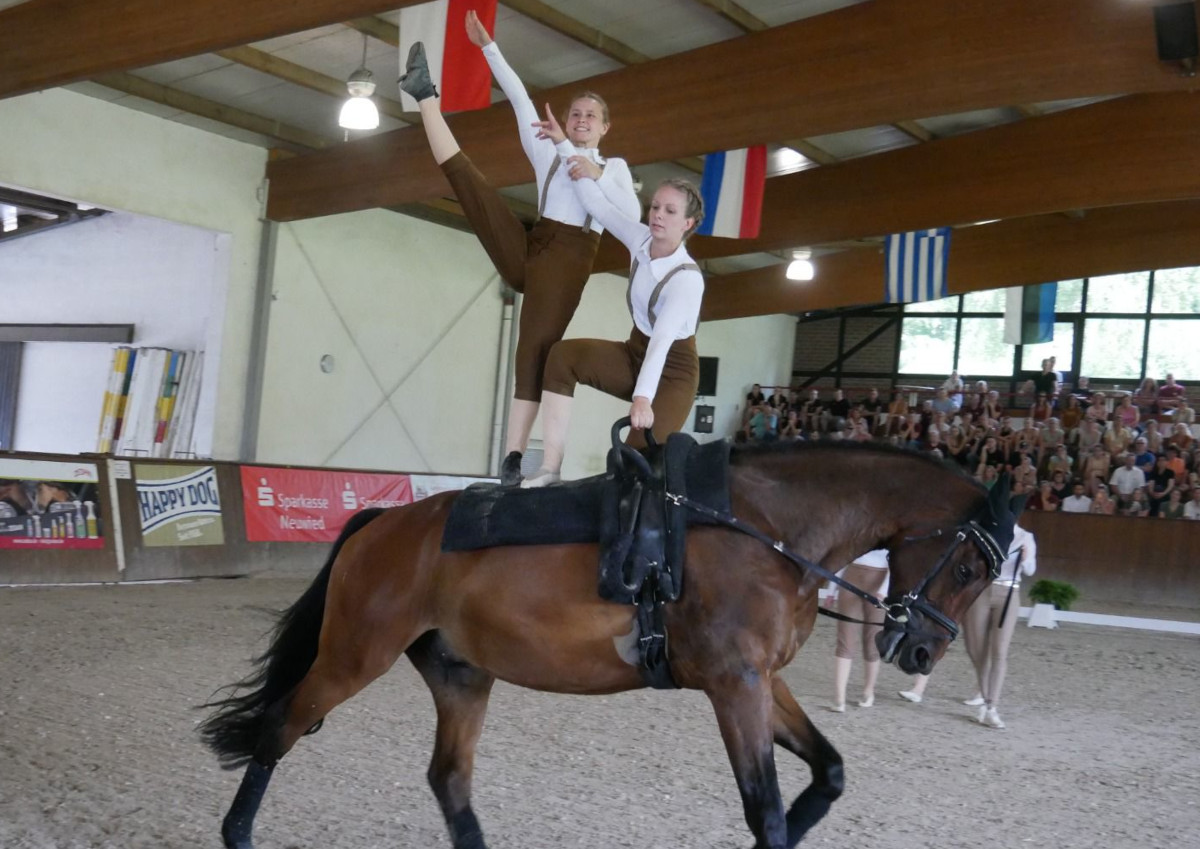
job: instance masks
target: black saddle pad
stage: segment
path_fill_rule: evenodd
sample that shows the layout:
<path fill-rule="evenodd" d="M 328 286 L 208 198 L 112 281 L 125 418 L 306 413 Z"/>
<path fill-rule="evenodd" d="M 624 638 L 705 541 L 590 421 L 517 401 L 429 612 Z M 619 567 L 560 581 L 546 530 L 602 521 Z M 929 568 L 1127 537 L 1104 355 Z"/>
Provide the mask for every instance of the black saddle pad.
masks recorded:
<path fill-rule="evenodd" d="M 477 484 L 463 491 L 454 502 L 445 526 L 442 542 L 442 551 L 460 551 L 506 545 L 593 543 L 600 541 L 602 502 L 609 482 L 605 474 L 537 489 L 510 488 L 487 484 Z M 730 512 L 727 476 L 729 442 L 719 441 L 695 446 L 688 457 L 686 470 L 687 496 L 726 515 Z M 708 524 L 708 519 L 689 512 L 689 524 Z"/>

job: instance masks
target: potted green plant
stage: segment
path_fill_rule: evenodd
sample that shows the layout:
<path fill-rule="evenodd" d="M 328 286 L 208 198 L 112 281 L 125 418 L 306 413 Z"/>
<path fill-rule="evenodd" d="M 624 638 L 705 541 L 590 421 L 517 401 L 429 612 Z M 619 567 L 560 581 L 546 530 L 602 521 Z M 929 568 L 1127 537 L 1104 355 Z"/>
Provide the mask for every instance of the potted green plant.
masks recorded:
<path fill-rule="evenodd" d="M 1056 627 L 1055 610 L 1069 610 L 1071 605 L 1079 596 L 1079 592 L 1070 582 L 1041 579 L 1034 583 L 1029 592 L 1030 599 L 1035 603 L 1028 623 L 1029 627 Z"/>

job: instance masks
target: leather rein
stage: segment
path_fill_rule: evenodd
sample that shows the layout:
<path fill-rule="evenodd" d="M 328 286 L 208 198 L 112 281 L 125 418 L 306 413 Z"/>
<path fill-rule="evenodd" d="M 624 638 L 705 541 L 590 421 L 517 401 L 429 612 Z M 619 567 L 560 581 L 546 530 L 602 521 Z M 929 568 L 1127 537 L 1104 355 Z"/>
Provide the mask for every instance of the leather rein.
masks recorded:
<path fill-rule="evenodd" d="M 782 540 L 776 540 L 754 527 L 681 495 L 669 492 L 664 495 L 673 504 L 703 515 L 714 522 L 752 537 L 773 549 L 796 566 L 821 576 L 884 612 L 885 618 L 905 633 L 953 641 L 959 632 L 958 625 L 930 603 L 924 595 L 925 589 L 937 576 L 964 542 L 970 541 L 976 544 L 988 563 L 990 576 L 993 580 L 999 575 L 1004 553 L 992 535 L 974 518 L 953 529 L 954 536 L 941 556 L 919 582 L 897 602 L 883 601 L 788 548 Z M 911 627 L 910 622 L 913 610 L 927 617 L 947 632 L 948 636 Z M 822 608 L 817 612 L 835 619 L 863 624 L 871 624 Z M 915 542 L 944 535 L 947 531 L 939 529 L 923 537 L 907 537 L 904 542 Z"/>

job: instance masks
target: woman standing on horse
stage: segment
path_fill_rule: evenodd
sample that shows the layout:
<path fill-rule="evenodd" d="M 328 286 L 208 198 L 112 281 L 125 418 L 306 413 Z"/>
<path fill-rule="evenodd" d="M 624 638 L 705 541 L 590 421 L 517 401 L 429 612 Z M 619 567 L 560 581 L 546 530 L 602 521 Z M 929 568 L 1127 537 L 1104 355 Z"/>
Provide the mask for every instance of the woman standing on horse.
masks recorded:
<path fill-rule="evenodd" d="M 596 223 L 579 202 L 561 158 L 550 143 L 540 139 L 535 127 L 539 115 L 517 74 L 512 70 L 473 10 L 466 17 L 467 38 L 482 49 L 494 76 L 516 112 L 522 146 L 535 171 L 539 195 L 539 220 L 528 233 L 497 191 L 461 151 L 440 110 L 440 99 L 428 71 L 423 44 L 417 41 L 410 51 L 400 88 L 417 100 L 432 153 L 454 190 L 469 222 L 500 275 L 512 288 L 524 294 L 515 359 L 515 390 L 510 412 L 505 458 L 501 468 L 502 484 L 513 485 L 520 481 L 520 464 L 538 408 L 545 365 L 551 347 L 561 339 L 577 307 L 593 263 L 603 226 Z M 639 220 L 640 206 L 627 164 L 622 159 L 605 159 L 598 154 L 598 144 L 610 127 L 607 104 L 591 91 L 574 99 L 565 117 L 572 154 L 585 163 L 600 192 L 622 219 Z"/>
<path fill-rule="evenodd" d="M 672 179 L 661 182 L 650 203 L 647 226 L 625 218 L 600 189 L 594 167 L 586 156 L 576 154 L 547 105 L 546 120 L 540 123 L 539 137 L 553 140 L 560 155 L 567 157 L 568 169 L 581 205 L 629 249 L 632 260 L 627 301 L 634 324 L 627 342 L 586 339 L 559 341 L 551 350 L 544 377 L 542 397 L 544 456 L 542 468 L 522 485 L 530 489 L 559 481 L 575 386 L 581 383 L 631 402 L 630 415 L 633 430 L 651 429 L 660 441 L 684 425 L 693 405 L 700 372 L 695 337 L 705 282 L 698 267 L 683 244 L 703 219 L 702 200 L 696 188 L 685 180 Z M 641 440 L 635 432 L 629 440 L 637 445 Z"/>

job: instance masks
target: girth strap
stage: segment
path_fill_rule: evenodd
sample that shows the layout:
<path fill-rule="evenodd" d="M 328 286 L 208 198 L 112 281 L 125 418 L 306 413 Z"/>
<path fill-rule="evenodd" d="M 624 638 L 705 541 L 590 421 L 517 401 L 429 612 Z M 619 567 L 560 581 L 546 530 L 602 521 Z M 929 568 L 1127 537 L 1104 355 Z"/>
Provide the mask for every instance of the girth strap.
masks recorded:
<path fill-rule="evenodd" d="M 556 155 L 551 163 L 546 180 L 541 192 L 538 209 L 538 218 L 542 218 L 547 201 L 548 193 L 551 181 L 561 164 L 561 159 Z M 593 217 L 588 213 L 582 226 L 582 231 L 586 233 L 590 231 Z"/>

